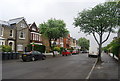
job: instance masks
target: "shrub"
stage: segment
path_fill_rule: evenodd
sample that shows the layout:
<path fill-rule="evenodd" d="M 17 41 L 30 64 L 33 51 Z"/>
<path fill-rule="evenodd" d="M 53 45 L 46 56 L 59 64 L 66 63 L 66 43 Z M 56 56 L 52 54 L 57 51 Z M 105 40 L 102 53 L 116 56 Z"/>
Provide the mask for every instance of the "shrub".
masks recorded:
<path fill-rule="evenodd" d="M 32 49 L 36 51 L 38 51 L 44 53 L 46 49 L 47 48 L 43 45 L 34 44 L 34 47 L 32 47 L 32 44 L 31 44 L 27 45 L 27 47 L 28 51 L 32 51 Z"/>
<path fill-rule="evenodd" d="M 55 47 L 54 46 L 53 51 L 57 51 L 60 52 L 60 47 Z"/>
<path fill-rule="evenodd" d="M 5 45 L 3 45 L 2 48 L 2 52 L 12 52 L 12 50 L 11 46 Z"/>

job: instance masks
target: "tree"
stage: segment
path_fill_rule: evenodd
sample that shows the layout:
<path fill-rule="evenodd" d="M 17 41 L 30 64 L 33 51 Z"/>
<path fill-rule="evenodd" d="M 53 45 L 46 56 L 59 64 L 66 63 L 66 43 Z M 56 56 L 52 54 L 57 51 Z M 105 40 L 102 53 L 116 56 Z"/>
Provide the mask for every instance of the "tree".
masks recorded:
<path fill-rule="evenodd" d="M 94 8 L 90 9 L 81 11 L 83 12 L 78 13 L 78 15 L 74 20 L 74 24 L 76 27 L 80 27 L 80 31 L 81 31 L 88 34 L 92 34 L 94 37 L 99 47 L 98 61 L 101 61 L 101 52 L 102 44 L 107 41 L 111 33 L 112 31 L 113 33 L 113 29 L 116 28 L 117 24 L 118 26 L 118 17 L 117 6 L 116 2 L 105 2 L 105 3 L 97 5 Z M 104 36 L 107 31 L 108 33 L 108 34 L 104 40 L 103 38 L 103 34 Z M 97 39 L 96 33 L 99 37 L 99 39 Z"/>
<path fill-rule="evenodd" d="M 88 40 L 85 38 L 79 38 L 78 40 L 78 44 L 81 48 L 82 51 L 89 50 L 89 40 Z"/>
<path fill-rule="evenodd" d="M 66 25 L 63 20 L 50 19 L 46 22 L 42 23 L 39 25 L 40 29 L 40 33 L 42 34 L 49 39 L 49 42 L 50 46 L 49 44 L 50 48 L 52 48 L 51 44 L 51 40 L 54 40 L 55 41 L 61 37 L 66 37 L 68 34 L 68 30 L 64 27 L 66 27 Z"/>

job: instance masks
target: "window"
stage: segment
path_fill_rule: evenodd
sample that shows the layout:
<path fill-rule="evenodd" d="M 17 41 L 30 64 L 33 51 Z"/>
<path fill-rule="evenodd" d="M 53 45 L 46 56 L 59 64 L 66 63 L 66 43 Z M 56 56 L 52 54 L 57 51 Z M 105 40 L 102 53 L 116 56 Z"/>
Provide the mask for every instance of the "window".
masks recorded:
<path fill-rule="evenodd" d="M 35 40 L 35 35 L 33 33 L 33 40 Z"/>
<path fill-rule="evenodd" d="M 13 37 L 13 30 L 10 30 L 10 37 Z"/>
<path fill-rule="evenodd" d="M 20 31 L 19 38 L 21 39 L 25 39 L 25 32 Z"/>
<path fill-rule="evenodd" d="M 23 45 L 17 45 L 17 51 L 23 51 Z"/>
<path fill-rule="evenodd" d="M 34 28 L 31 29 L 34 31 L 36 31 L 36 29 Z"/>
<path fill-rule="evenodd" d="M 35 35 L 35 41 L 36 39 L 36 33 Z"/>
<path fill-rule="evenodd" d="M 0 40 L 0 45 L 5 45 L 5 41 L 4 40 Z"/>
<path fill-rule="evenodd" d="M 0 36 L 3 36 L 4 28 L 2 26 L 0 29 Z"/>
<path fill-rule="evenodd" d="M 20 26 L 23 28 L 25 28 L 25 24 L 21 23 Z"/>

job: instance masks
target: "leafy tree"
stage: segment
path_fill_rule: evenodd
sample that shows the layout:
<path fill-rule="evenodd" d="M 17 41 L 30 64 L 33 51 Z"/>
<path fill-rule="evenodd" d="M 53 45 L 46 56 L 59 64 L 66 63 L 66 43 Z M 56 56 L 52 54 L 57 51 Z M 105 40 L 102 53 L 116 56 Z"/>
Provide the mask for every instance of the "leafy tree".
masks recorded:
<path fill-rule="evenodd" d="M 51 40 L 54 40 L 55 41 L 61 37 L 66 37 L 68 34 L 68 30 L 64 27 L 66 27 L 66 25 L 63 20 L 50 19 L 46 22 L 42 23 L 39 25 L 40 29 L 40 33 L 42 34 L 49 39 L 50 48 L 51 46 L 52 48 L 51 44 Z"/>
<path fill-rule="evenodd" d="M 88 40 L 85 38 L 79 38 L 78 40 L 78 44 L 81 48 L 82 51 L 89 50 L 89 40 Z"/>
<path fill-rule="evenodd" d="M 103 50 L 108 52 L 108 51 L 112 53 L 118 57 L 119 56 L 120 46 L 120 38 L 117 38 L 115 39 L 109 44 L 103 48 Z"/>
<path fill-rule="evenodd" d="M 98 57 L 99 55 L 98 59 L 99 57 L 98 61 L 101 61 L 101 52 L 102 44 L 107 41 L 111 33 L 112 31 L 113 33 L 113 29 L 118 25 L 117 21 L 118 23 L 118 13 L 117 6 L 116 2 L 105 2 L 105 3 L 97 5 L 94 8 L 90 9 L 81 11 L 83 12 L 78 13 L 78 16 L 73 20 L 75 21 L 74 24 L 77 28 L 78 26 L 80 27 L 80 31 L 81 31 L 87 34 L 92 34 L 94 37 L 96 41 L 99 46 L 99 53 Z M 107 32 L 108 32 L 108 34 L 105 39 L 103 39 L 103 35 Z M 97 39 L 96 34 L 99 36 L 99 39 Z"/>

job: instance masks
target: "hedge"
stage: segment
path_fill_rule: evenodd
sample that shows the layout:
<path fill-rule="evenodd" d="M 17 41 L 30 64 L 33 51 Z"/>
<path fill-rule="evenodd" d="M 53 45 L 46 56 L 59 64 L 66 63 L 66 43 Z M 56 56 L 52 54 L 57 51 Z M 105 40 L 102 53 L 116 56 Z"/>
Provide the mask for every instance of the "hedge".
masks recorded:
<path fill-rule="evenodd" d="M 33 48 L 34 51 L 38 51 L 44 53 L 46 49 L 47 48 L 43 45 L 34 44 L 34 48 L 32 45 L 33 44 L 31 44 L 27 45 L 27 47 L 28 51 L 32 51 Z"/>

